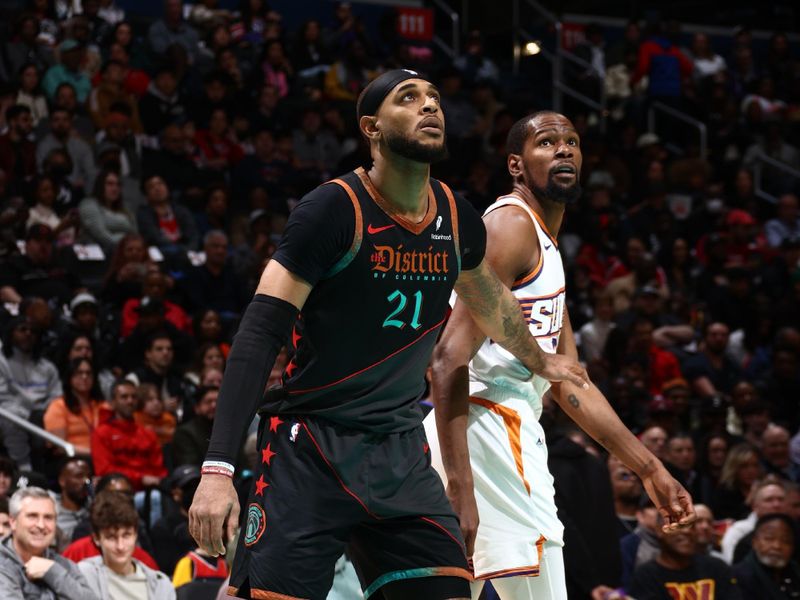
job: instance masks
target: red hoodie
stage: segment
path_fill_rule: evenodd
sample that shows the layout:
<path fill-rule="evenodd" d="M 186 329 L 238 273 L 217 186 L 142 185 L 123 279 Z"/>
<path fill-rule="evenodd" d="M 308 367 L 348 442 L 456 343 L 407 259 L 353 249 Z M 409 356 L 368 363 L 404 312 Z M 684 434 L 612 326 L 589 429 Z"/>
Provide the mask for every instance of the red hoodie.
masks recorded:
<path fill-rule="evenodd" d="M 90 536 L 86 536 L 73 541 L 62 553 L 63 556 L 77 563 L 86 558 L 100 555 L 100 551 Z M 137 545 L 134 549 L 132 556 L 152 569 L 160 570 L 154 559 L 147 552 Z"/>
<path fill-rule="evenodd" d="M 143 489 L 142 476 L 149 475 L 164 478 L 168 473 L 164 466 L 162 450 L 156 434 L 135 422 L 116 418 L 112 416 L 99 425 L 92 434 L 91 451 L 95 473 L 100 476 L 113 472 L 120 472 L 130 479 L 136 491 Z"/>

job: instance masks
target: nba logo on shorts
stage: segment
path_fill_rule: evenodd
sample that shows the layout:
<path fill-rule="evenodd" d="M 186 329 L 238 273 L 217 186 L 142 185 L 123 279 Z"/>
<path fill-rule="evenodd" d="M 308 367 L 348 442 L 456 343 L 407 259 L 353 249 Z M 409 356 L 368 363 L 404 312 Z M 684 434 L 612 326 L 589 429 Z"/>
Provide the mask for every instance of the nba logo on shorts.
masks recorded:
<path fill-rule="evenodd" d="M 290 441 L 294 443 L 296 441 L 298 433 L 299 433 L 300 425 L 299 423 L 294 423 L 291 428 L 289 439 Z"/>

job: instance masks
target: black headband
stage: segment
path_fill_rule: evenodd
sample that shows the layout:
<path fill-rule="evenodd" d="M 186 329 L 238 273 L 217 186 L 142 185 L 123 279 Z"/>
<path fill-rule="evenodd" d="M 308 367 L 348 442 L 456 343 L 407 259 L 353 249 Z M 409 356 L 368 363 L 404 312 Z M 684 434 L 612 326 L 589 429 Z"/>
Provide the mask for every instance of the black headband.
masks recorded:
<path fill-rule="evenodd" d="M 406 69 L 395 69 L 382 74 L 366 86 L 359 97 L 357 104 L 357 117 L 359 121 L 362 116 L 372 116 L 376 114 L 381 104 L 388 94 L 400 83 L 409 79 L 421 79 L 426 80 L 423 76 L 414 71 Z"/>

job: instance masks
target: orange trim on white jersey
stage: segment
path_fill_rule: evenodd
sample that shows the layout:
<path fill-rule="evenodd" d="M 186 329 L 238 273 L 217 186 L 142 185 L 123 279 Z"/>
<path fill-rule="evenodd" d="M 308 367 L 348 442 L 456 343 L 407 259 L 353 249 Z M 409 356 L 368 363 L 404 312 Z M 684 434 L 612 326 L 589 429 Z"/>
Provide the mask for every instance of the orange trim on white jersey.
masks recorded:
<path fill-rule="evenodd" d="M 529 482 L 525 478 L 522 456 L 521 435 L 521 419 L 519 415 L 516 411 L 505 406 L 477 396 L 469 396 L 470 403 L 479 405 L 499 415 L 502 419 L 507 432 L 510 447 L 515 464 L 518 472 L 529 495 L 531 491 Z"/>

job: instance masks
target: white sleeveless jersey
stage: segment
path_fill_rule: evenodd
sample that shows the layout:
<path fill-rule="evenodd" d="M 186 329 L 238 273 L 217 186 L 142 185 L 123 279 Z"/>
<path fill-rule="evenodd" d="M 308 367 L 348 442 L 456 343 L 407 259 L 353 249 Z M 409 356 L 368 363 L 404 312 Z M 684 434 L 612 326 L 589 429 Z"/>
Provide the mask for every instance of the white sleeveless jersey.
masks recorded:
<path fill-rule="evenodd" d="M 532 334 L 546 353 L 555 353 L 559 342 L 565 307 L 565 278 L 563 266 L 557 243 L 549 233 L 541 220 L 525 202 L 516 196 L 503 196 L 488 207 L 484 215 L 503 206 L 513 205 L 522 208 L 530 217 L 537 234 L 540 251 L 538 263 L 531 271 L 514 282 L 511 291 L 519 302 Z M 535 404 L 537 419 L 541 412 L 541 396 L 549 389 L 550 383 L 537 375 L 531 380 L 531 374 L 518 359 L 499 345 L 487 339 L 480 348 L 470 364 L 470 381 L 511 389 Z"/>
<path fill-rule="evenodd" d="M 539 421 L 542 410 L 542 397 L 549 387 L 549 382 L 537 376 L 531 379 L 531 374 L 517 359 L 497 344 L 486 340 L 470 363 L 469 408 L 467 435 L 476 501 L 480 517 L 472 560 L 476 579 L 539 575 L 550 567 L 542 563 L 543 544 L 563 546 L 563 526 L 559 521 L 554 500 L 554 480 L 548 469 L 548 455 L 544 432 Z M 519 302 L 531 332 L 546 353 L 556 353 L 563 321 L 565 276 L 558 247 L 544 225 L 526 203 L 513 195 L 500 198 L 487 209 L 487 213 L 504 206 L 515 205 L 526 211 L 532 222 L 538 238 L 540 257 L 534 269 L 513 283 L 512 292 Z M 435 426 L 435 411 L 425 419 L 433 466 L 446 482 Z M 542 600 L 566 599 L 563 573 L 553 573 L 548 576 L 562 582 L 541 596 Z"/>

